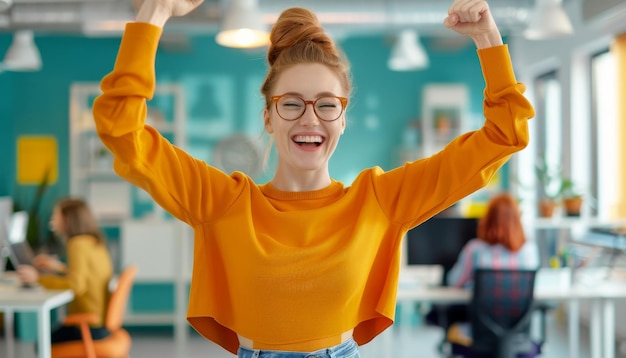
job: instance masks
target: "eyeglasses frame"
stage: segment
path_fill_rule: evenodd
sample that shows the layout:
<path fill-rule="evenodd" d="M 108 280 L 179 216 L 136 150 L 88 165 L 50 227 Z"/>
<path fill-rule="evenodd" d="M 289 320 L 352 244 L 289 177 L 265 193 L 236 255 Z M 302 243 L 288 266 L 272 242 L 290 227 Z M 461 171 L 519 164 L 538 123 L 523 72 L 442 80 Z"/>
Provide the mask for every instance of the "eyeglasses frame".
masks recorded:
<path fill-rule="evenodd" d="M 314 113 L 319 120 L 326 122 L 331 122 L 335 121 L 340 118 L 345 111 L 348 103 L 348 98 L 339 96 L 333 96 L 331 95 L 319 97 L 314 100 L 306 100 L 298 95 L 288 94 L 277 95 L 271 97 L 275 105 L 276 112 L 281 119 L 288 121 L 295 121 L 300 119 L 306 112 L 306 105 L 311 104 Z M 341 103 L 342 109 L 339 115 L 335 119 L 331 120 L 326 120 L 321 118 L 317 113 L 315 108 L 315 104 L 319 99 L 333 97 L 339 99 Z M 278 102 L 281 98 L 286 96 L 289 96 L 298 98 L 304 102 L 304 109 L 298 118 L 291 119 L 287 119 L 281 116 L 278 109 Z"/>

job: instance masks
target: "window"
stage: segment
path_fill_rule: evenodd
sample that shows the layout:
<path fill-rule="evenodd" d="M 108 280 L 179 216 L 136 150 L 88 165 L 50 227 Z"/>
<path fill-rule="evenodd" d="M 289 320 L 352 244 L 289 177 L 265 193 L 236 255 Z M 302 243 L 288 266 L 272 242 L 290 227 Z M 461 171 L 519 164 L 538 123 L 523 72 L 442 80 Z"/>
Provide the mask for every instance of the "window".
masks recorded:
<path fill-rule="evenodd" d="M 616 88 L 617 70 L 614 56 L 607 50 L 594 55 L 591 59 L 591 128 L 590 134 L 591 138 L 591 188 L 589 188 L 591 196 L 597 200 L 592 210 L 592 215 L 596 215 L 601 218 L 612 218 L 616 216 L 619 202 L 619 198 L 616 194 L 618 190 L 618 159 L 616 155 L 618 149 L 617 97 Z"/>
<path fill-rule="evenodd" d="M 551 71 L 536 78 L 535 82 L 536 94 L 536 125 L 537 131 L 535 135 L 537 139 L 536 150 L 539 156 L 543 157 L 550 168 L 561 169 L 563 150 L 562 127 L 562 101 L 561 86 L 558 80 L 556 71 Z M 542 188 L 538 185 L 538 194 L 542 195 Z"/>

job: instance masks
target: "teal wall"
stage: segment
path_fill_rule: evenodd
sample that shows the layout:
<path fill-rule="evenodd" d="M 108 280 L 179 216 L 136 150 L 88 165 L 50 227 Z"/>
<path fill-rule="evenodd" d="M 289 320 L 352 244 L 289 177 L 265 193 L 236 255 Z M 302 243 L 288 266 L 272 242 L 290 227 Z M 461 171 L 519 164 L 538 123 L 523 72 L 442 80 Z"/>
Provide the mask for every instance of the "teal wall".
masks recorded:
<path fill-rule="evenodd" d="M 348 113 L 348 127 L 330 164 L 331 175 L 348 184 L 361 169 L 377 165 L 389 170 L 394 164 L 394 155 L 402 138 L 402 134 L 407 122 L 420 118 L 422 89 L 425 84 L 434 83 L 462 82 L 468 86 L 471 97 L 471 112 L 480 114 L 482 110 L 482 93 L 484 84 L 473 44 L 458 50 L 444 52 L 429 48 L 431 67 L 425 71 L 407 72 L 391 72 L 385 67 L 391 46 L 385 36 L 370 36 L 346 39 L 341 45 L 351 61 L 355 87 Z M 15 144 L 19 135 L 52 135 L 58 139 L 59 157 L 59 178 L 47 191 L 41 214 L 42 218 L 47 218 L 56 199 L 69 193 L 69 89 L 73 82 L 97 82 L 112 69 L 119 43 L 119 38 L 88 38 L 54 35 L 40 35 L 35 38 L 40 50 L 44 66 L 41 71 L 33 73 L 0 72 L 0 164 L 0 195 L 12 195 L 20 206 L 28 206 L 36 189 L 32 186 L 18 186 L 15 182 Z M 188 123 L 203 121 L 226 121 L 232 123 L 225 132 L 242 131 L 252 134 L 262 132 L 261 112 L 263 103 L 258 90 L 265 72 L 265 52 L 257 50 L 247 51 L 219 47 L 211 36 L 194 36 L 186 49 L 161 47 L 157 57 L 156 70 L 161 83 L 179 82 L 186 88 Z M 168 285 L 140 285 L 134 288 L 133 303 L 135 310 L 147 309 L 157 311 L 170 311 L 173 303 L 167 294 L 159 294 L 163 299 L 148 308 L 145 297 L 154 297 L 154 290 L 172 291 Z M 189 135 L 189 149 L 206 159 L 211 147 L 218 139 L 205 140 L 200 136 Z M 5 53 L 10 41 L 10 34 L 0 34 L 0 55 Z M 112 240 L 120 234 L 114 230 L 106 230 Z M 264 175 L 257 180 L 263 182 L 269 180 L 270 175 Z"/>
<path fill-rule="evenodd" d="M 14 158 L 13 152 L 14 144 L 13 126 L 12 113 L 13 107 L 11 104 L 13 101 L 13 90 L 14 76 L 10 73 L 0 73 L 0 165 L 0 196 L 6 196 L 11 194 L 11 178 L 13 178 Z M 4 43 L 0 38 L 0 49 Z"/>

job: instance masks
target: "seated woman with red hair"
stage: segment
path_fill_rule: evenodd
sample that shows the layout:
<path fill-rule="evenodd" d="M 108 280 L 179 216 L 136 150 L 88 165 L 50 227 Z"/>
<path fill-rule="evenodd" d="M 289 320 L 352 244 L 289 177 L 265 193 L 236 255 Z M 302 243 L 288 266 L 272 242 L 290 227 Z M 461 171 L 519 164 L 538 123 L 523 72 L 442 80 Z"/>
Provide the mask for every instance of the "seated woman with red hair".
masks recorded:
<path fill-rule="evenodd" d="M 499 194 L 490 200 L 486 215 L 480 219 L 477 232 L 477 238 L 469 241 L 462 250 L 456 263 L 449 273 L 447 279 L 447 285 L 452 286 L 470 288 L 473 284 L 474 270 L 478 268 L 497 269 L 538 269 L 540 262 L 538 249 L 534 242 L 527 241 L 522 225 L 520 212 L 516 200 L 508 194 Z"/>

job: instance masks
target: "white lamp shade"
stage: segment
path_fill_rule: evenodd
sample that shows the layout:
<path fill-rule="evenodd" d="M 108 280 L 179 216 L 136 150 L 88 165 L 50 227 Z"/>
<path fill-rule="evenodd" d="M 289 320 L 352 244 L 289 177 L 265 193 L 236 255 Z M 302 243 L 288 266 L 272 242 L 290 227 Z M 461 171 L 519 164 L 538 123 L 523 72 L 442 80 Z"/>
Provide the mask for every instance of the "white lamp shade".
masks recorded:
<path fill-rule="evenodd" d="M 429 66 L 429 60 L 426 51 L 419 41 L 419 38 L 417 32 L 412 30 L 403 30 L 399 35 L 393 48 L 388 63 L 389 69 L 396 71 L 409 71 L 423 69 Z"/>
<path fill-rule="evenodd" d="M 12 4 L 12 0 L 0 0 L 0 12 L 4 12 L 8 10 L 11 6 Z"/>
<path fill-rule="evenodd" d="M 536 40 L 547 39 L 572 34 L 573 32 L 573 27 L 569 18 L 562 6 L 562 0 L 536 0 L 535 8 L 531 14 L 531 19 L 528 27 L 523 34 L 527 39 Z"/>
<path fill-rule="evenodd" d="M 2 66 L 4 70 L 13 71 L 37 71 L 41 69 L 42 63 L 40 53 L 34 41 L 34 35 L 32 31 L 22 30 L 14 32 L 12 42 L 5 56 Z"/>
<path fill-rule="evenodd" d="M 220 32 L 216 36 L 216 42 L 222 46 L 240 48 L 251 48 L 264 46 L 269 44 L 269 34 L 266 26 L 263 22 L 261 14 L 258 10 L 257 4 L 257 0 L 234 0 L 223 21 Z"/>

